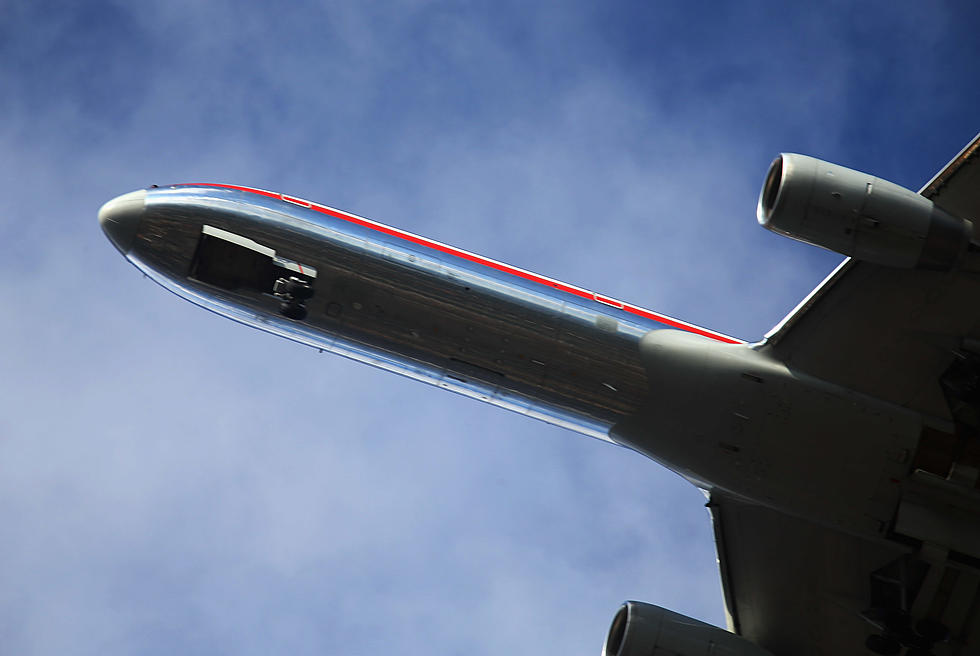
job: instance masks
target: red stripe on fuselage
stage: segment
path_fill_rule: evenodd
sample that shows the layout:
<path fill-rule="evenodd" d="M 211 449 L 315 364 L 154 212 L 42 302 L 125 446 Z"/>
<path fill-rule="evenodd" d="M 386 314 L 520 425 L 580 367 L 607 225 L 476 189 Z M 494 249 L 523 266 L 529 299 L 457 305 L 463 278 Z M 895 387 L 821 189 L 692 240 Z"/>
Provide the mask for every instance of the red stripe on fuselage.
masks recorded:
<path fill-rule="evenodd" d="M 230 189 L 257 194 L 315 210 L 315 211 L 430 249 L 460 258 L 589 300 L 595 301 L 601 298 L 603 303 L 616 307 L 621 303 L 623 311 L 652 320 L 667 326 L 703 336 L 723 343 L 742 344 L 744 341 L 706 329 L 636 306 L 607 297 L 509 265 L 428 239 L 355 215 L 284 194 L 249 187 L 216 183 L 186 183 L 172 186 L 192 186 Z"/>

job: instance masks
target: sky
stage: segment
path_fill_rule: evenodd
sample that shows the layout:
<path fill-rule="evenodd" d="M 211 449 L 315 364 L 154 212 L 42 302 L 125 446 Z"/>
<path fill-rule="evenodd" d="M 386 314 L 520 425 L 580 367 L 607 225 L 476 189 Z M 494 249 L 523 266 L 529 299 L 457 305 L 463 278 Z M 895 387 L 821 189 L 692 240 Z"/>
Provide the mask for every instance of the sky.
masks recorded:
<path fill-rule="evenodd" d="M 980 130 L 978 11 L 971 2 L 595 2 L 439 1 L 82 3 L 4 0 L 0 7 L 0 285 L 7 303 L 0 317 L 0 651 L 4 654 L 546 654 L 598 654 L 616 607 L 626 598 L 647 601 L 719 625 L 724 615 L 710 524 L 700 491 L 638 454 L 270 336 L 198 309 L 144 279 L 103 237 L 95 216 L 105 200 L 151 184 L 221 182 L 271 189 L 308 198 L 751 341 L 759 339 L 838 263 L 841 257 L 767 233 L 755 221 L 756 198 L 768 165 L 779 152 L 803 152 L 918 189 Z"/>

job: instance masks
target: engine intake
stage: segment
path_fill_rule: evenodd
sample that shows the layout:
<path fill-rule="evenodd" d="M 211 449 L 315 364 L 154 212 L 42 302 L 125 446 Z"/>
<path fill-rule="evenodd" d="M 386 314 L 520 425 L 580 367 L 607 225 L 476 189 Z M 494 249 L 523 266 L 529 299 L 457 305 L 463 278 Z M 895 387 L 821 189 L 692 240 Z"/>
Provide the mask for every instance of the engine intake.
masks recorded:
<path fill-rule="evenodd" d="M 661 653 L 687 656 L 772 656 L 769 652 L 738 636 L 722 629 L 650 604 L 630 601 L 622 605 L 614 618 L 603 648 L 602 656 L 648 656 Z"/>
<path fill-rule="evenodd" d="M 961 262 L 973 237 L 973 222 L 952 215 L 938 207 L 930 200 L 910 190 L 873 176 L 803 155 L 785 153 L 774 159 L 759 197 L 757 213 L 759 223 L 769 230 L 858 259 L 892 267 L 949 270 Z"/>

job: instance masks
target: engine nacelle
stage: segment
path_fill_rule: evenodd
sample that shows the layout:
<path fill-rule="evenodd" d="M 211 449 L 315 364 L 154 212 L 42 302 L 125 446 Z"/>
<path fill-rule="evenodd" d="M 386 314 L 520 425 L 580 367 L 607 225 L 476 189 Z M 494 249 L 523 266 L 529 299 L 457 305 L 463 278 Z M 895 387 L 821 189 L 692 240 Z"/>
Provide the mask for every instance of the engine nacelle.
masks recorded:
<path fill-rule="evenodd" d="M 651 604 L 629 601 L 620 607 L 613 621 L 603 648 L 602 656 L 650 656 L 654 654 L 675 654 L 679 656 L 772 656 L 768 651 L 730 632 Z"/>
<path fill-rule="evenodd" d="M 892 267 L 949 270 L 962 260 L 973 237 L 973 222 L 952 215 L 934 205 L 932 201 L 912 191 L 873 176 L 799 154 L 781 154 L 771 165 L 758 202 L 757 214 L 759 223 L 769 230 L 858 259 Z"/>

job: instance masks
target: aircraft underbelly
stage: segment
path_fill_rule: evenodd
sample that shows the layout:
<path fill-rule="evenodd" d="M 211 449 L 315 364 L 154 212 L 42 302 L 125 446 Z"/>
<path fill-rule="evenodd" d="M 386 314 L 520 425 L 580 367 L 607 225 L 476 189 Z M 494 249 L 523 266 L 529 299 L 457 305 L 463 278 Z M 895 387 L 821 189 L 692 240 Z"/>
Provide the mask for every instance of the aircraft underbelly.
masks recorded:
<path fill-rule="evenodd" d="M 641 353 L 650 381 L 650 397 L 644 407 L 612 428 L 612 438 L 659 461 L 706 490 L 718 490 L 846 533 L 883 539 L 889 530 L 901 496 L 901 489 L 923 427 L 918 413 L 843 389 L 793 370 L 764 352 L 746 345 L 719 345 L 674 331 L 653 331 L 641 340 Z"/>
<path fill-rule="evenodd" d="M 157 280 L 187 297 L 186 287 L 202 298 L 214 299 L 253 314 L 258 328 L 285 323 L 276 316 L 280 301 L 272 292 L 272 277 L 295 275 L 300 266 L 316 274 L 303 279 L 312 287 L 313 297 L 305 302 L 301 341 L 331 351 L 346 349 L 372 354 L 430 382 L 459 391 L 458 386 L 473 391 L 470 395 L 604 439 L 610 425 L 639 407 L 647 389 L 646 373 L 639 361 L 638 339 L 650 328 L 609 316 L 614 311 L 594 302 L 575 303 L 458 265 L 446 258 L 366 233 L 327 230 L 283 229 L 282 216 L 271 222 L 267 212 L 231 204 L 190 207 L 185 203 L 156 202 L 147 205 L 130 259 L 143 269 L 165 274 Z M 200 260 L 215 249 L 204 250 L 203 240 L 214 235 L 229 235 L 275 253 L 275 259 L 298 263 L 291 272 L 279 267 L 271 274 L 246 274 L 232 282 L 211 272 L 217 268 Z M 243 246 L 244 262 L 250 257 L 261 259 L 263 251 L 249 252 Z"/>

